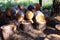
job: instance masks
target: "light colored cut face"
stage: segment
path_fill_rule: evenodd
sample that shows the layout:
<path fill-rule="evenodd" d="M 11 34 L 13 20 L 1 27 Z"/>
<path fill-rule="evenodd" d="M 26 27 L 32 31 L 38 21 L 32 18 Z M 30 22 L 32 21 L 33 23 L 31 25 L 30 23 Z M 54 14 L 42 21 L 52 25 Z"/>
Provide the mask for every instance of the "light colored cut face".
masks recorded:
<path fill-rule="evenodd" d="M 8 25 L 1 26 L 1 28 L 2 30 L 7 32 L 12 31 L 13 28 L 13 31 L 16 31 L 16 25 L 12 24 L 10 24 Z"/>
<path fill-rule="evenodd" d="M 60 40 L 60 35 L 56 34 L 50 34 L 46 36 L 48 37 L 43 40 Z"/>
<path fill-rule="evenodd" d="M 30 20 L 31 19 L 33 18 L 34 14 L 30 11 L 29 10 L 26 14 L 26 18 Z"/>
<path fill-rule="evenodd" d="M 22 9 L 23 9 L 23 5 L 19 5 L 19 8 Z"/>
<path fill-rule="evenodd" d="M 21 6 L 21 9 L 23 9 L 23 5 L 19 5 Z"/>
<path fill-rule="evenodd" d="M 5 40 L 6 40 L 10 37 L 9 36 L 13 34 L 13 30 L 12 30 L 14 26 L 15 25 L 3 25 L 5 26 L 1 26 L 3 37 Z"/>
<path fill-rule="evenodd" d="M 23 17 L 21 17 L 23 16 L 19 17 L 18 22 L 23 21 Z"/>
<path fill-rule="evenodd" d="M 55 26 L 57 30 L 60 30 L 60 24 L 58 24 Z"/>
<path fill-rule="evenodd" d="M 57 19 L 59 22 L 60 20 L 60 16 L 57 16 L 53 18 Z"/>
<path fill-rule="evenodd" d="M 16 10 L 16 15 L 19 11 L 20 10 Z"/>
<path fill-rule="evenodd" d="M 41 23 L 42 22 L 46 22 L 45 18 L 43 13 L 38 13 L 40 14 L 36 15 L 35 20 L 36 18 L 36 22 Z"/>

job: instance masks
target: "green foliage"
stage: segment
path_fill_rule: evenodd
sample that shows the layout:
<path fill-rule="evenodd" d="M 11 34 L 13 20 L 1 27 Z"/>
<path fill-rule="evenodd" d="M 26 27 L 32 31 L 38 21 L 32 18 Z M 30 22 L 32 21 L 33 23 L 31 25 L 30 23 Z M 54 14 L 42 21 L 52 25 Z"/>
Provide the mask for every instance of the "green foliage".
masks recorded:
<path fill-rule="evenodd" d="M 26 1 L 28 2 L 23 2 L 24 6 L 28 6 L 29 4 L 33 4 L 33 2 L 31 1 Z"/>
<path fill-rule="evenodd" d="M 28 6 L 29 4 L 33 4 L 33 1 L 27 0 L 19 0 L 20 2 L 18 4 L 17 0 L 14 0 L 13 4 L 11 0 L 10 1 L 6 0 L 8 1 L 6 3 L 2 2 L 0 2 L 0 4 L 3 6 L 0 6 L 1 7 L 4 9 L 8 7 L 13 7 L 19 4 L 23 4 L 24 6 Z M 36 0 L 37 2 L 38 4 L 38 0 Z"/>
<path fill-rule="evenodd" d="M 22 4 L 27 7 L 28 5 L 36 3 L 39 3 L 39 0 L 14 0 L 14 2 L 11 1 L 13 0 L 8 1 L 10 0 L 7 0 L 7 2 L 5 4 L 3 0 L 3 2 L 0 2 L 0 7 L 2 7 L 4 9 L 8 7 L 13 7 L 19 4 Z M 49 0 L 45 1 L 47 0 L 42 0 L 42 7 L 45 8 L 49 8 L 47 9 L 51 8 L 53 3 L 52 0 L 47 1 Z M 20 2 L 17 2 L 18 1 Z M 46 3 L 45 4 L 45 2 L 46 2 Z"/>
<path fill-rule="evenodd" d="M 50 8 L 51 9 L 53 2 L 53 0 L 42 0 L 42 7 L 44 8 L 48 8 L 49 9 Z"/>

